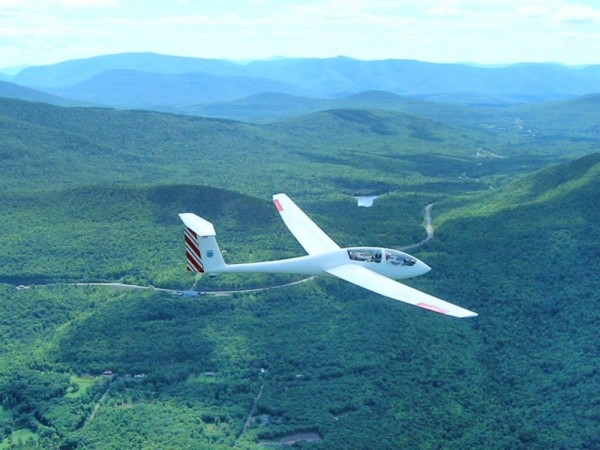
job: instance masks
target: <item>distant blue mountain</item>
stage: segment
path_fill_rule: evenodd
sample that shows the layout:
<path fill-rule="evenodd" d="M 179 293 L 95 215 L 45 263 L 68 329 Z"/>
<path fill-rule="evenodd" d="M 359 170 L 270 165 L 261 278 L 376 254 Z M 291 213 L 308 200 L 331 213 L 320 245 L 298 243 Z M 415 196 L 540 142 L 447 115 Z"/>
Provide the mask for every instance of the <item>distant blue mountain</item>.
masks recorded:
<path fill-rule="evenodd" d="M 303 96 L 307 93 L 299 88 L 278 81 L 254 77 L 228 76 L 220 76 L 197 72 L 179 74 L 153 73 L 130 70 L 109 70 L 101 73 L 76 85 L 47 90 L 53 94 L 78 100 L 122 108 L 139 108 L 175 110 L 179 107 L 200 103 L 220 102 L 249 96 L 255 94 L 274 91 Z"/>
<path fill-rule="evenodd" d="M 407 60 L 362 61 L 341 57 L 330 59 L 302 59 L 261 62 L 257 62 L 247 65 L 247 72 L 252 75 L 271 78 L 293 84 L 321 95 L 342 95 L 370 90 L 381 90 L 408 96 L 412 96 L 467 92 L 474 92 L 491 96 L 527 97 L 531 99 L 542 100 L 580 95 L 592 92 L 600 92 L 600 74 L 572 69 L 557 64 L 520 64 L 499 68 L 486 68 L 457 64 L 438 64 Z"/>
<path fill-rule="evenodd" d="M 408 60 L 363 61 L 344 57 L 321 59 L 281 59 L 258 61 L 243 65 L 222 60 L 183 57 L 144 53 L 125 53 L 64 62 L 55 65 L 31 67 L 22 70 L 12 81 L 19 84 L 66 97 L 118 107 L 160 108 L 174 111 L 197 104 L 226 102 L 257 94 L 274 93 L 325 99 L 345 97 L 365 91 L 384 91 L 401 96 L 469 105 L 503 105 L 519 103 L 533 103 L 572 98 L 583 95 L 600 92 L 600 66 L 572 68 L 556 64 L 519 64 L 503 67 L 481 67 L 463 64 L 439 64 Z"/>
<path fill-rule="evenodd" d="M 35 102 L 49 103 L 61 106 L 85 106 L 86 104 L 82 102 L 75 101 L 71 99 L 62 98 L 58 96 L 50 94 L 33 89 L 24 87 L 10 82 L 0 81 L 0 97 L 20 99 Z"/>
<path fill-rule="evenodd" d="M 215 75 L 238 75 L 236 71 L 239 66 L 233 63 L 221 60 L 161 55 L 153 53 L 121 53 L 123 54 L 105 55 L 85 59 L 71 60 L 51 65 L 29 67 L 19 72 L 14 78 L 15 83 L 38 88 L 53 88 L 71 86 L 80 83 L 106 71 L 117 70 L 125 70 L 140 71 L 164 74 L 179 74 L 193 72 L 203 72 Z"/>
<path fill-rule="evenodd" d="M 390 110 L 400 112 L 417 114 L 424 109 L 430 111 L 440 110 L 441 104 L 434 107 L 432 103 L 401 96 L 386 91 L 366 91 L 361 93 L 335 98 L 315 98 L 301 97 L 279 93 L 263 93 L 226 102 L 196 105 L 183 109 L 188 113 L 198 115 L 254 122 L 269 122 L 276 121 L 291 117 L 304 115 L 328 109 L 351 109 Z M 442 108 L 446 110 L 452 106 L 446 106 Z"/>

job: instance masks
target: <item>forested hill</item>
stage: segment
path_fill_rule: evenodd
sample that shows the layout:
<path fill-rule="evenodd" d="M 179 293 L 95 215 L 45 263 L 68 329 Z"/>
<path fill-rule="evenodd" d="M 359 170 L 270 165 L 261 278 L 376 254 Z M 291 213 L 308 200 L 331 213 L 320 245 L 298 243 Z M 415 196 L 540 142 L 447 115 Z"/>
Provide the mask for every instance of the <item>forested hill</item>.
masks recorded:
<path fill-rule="evenodd" d="M 143 111 L 119 111 L 95 108 L 62 108 L 45 104 L 0 98 L 0 123 L 4 136 L 0 149 L 3 160 L 3 176 L 0 182 L 9 189 L 36 189 L 51 186 L 79 186 L 98 183 L 153 184 L 189 183 L 211 185 L 264 196 L 283 190 L 311 195 L 327 192 L 378 194 L 398 189 L 410 191 L 415 183 L 430 193 L 484 189 L 518 173 L 592 151 L 590 141 L 562 140 L 559 147 L 546 140 L 532 139 L 528 130 L 516 125 L 510 118 L 501 118 L 497 127 L 489 128 L 487 124 L 444 120 L 452 114 L 440 113 L 435 120 L 393 111 L 337 109 L 320 112 L 273 124 L 261 125 Z"/>
<path fill-rule="evenodd" d="M 592 423 L 597 422 L 597 391 L 600 385 L 600 374 L 594 361 L 600 350 L 596 336 L 600 331 L 600 317 L 598 313 L 600 281 L 596 274 L 600 256 L 598 249 L 600 212 L 595 206 L 600 200 L 600 154 L 595 154 L 568 164 L 550 168 L 475 201 L 468 208 L 451 211 L 448 218 L 440 217 L 442 223 L 436 235 L 436 250 L 441 251 L 439 259 L 431 261 L 448 292 L 476 300 L 477 306 L 470 305 L 482 315 L 478 331 L 486 344 L 480 360 L 488 378 L 488 392 L 496 399 L 486 406 L 500 416 L 521 420 L 524 426 L 514 428 L 512 448 L 518 446 L 517 439 L 526 447 L 569 448 L 593 448 L 600 435 Z M 458 266 L 463 269 L 458 277 L 444 275 Z M 567 434 L 556 440 L 558 429 Z"/>
<path fill-rule="evenodd" d="M 548 208 L 548 215 L 561 214 L 560 210 L 567 202 L 578 206 L 581 211 L 590 210 L 597 199 L 600 171 L 600 153 L 595 153 L 562 165 L 553 166 L 520 179 L 498 191 L 479 194 L 477 202 L 480 206 L 476 208 L 471 207 L 469 215 L 484 215 L 496 212 L 502 209 L 517 207 L 551 204 L 557 202 L 556 208 Z M 464 211 L 460 209 L 454 209 L 451 215 L 460 216 Z M 450 205 L 462 201 L 462 196 L 449 201 Z M 589 219 L 590 226 L 594 223 Z"/>
<path fill-rule="evenodd" d="M 521 193 L 518 197 L 520 203 L 526 200 L 541 203 L 545 201 L 571 201 L 584 208 L 593 205 L 597 198 L 600 179 L 600 153 L 596 153 L 567 164 L 551 167 L 513 184 L 512 192 L 515 196 Z"/>
<path fill-rule="evenodd" d="M 599 254 L 600 188 L 596 96 L 526 108 L 503 108 L 500 115 L 483 115 L 463 106 L 446 107 L 372 91 L 335 106 L 264 125 L 155 112 L 55 106 L 0 97 L 0 391 L 0 449 L 267 448 L 284 440 L 305 439 L 296 445 L 305 448 L 475 448 L 498 449 L 594 448 L 600 440 L 598 425 L 600 302 Z M 184 229 L 177 213 L 193 212 L 214 223 L 226 261 L 239 262 L 285 258 L 305 254 L 280 219 L 270 199 L 274 192 L 287 192 L 340 246 L 371 245 L 402 247 L 424 240 L 423 208 L 433 202 L 434 238 L 409 250 L 434 270 L 407 283 L 479 313 L 473 320 L 456 320 L 382 297 L 336 279 L 322 277 L 287 286 L 299 277 L 244 274 L 197 278 L 186 271 Z M 384 101 L 398 108 L 350 107 L 352 101 Z M 371 208 L 358 207 L 355 195 L 379 195 Z M 80 283 L 132 283 L 136 288 Z"/>
<path fill-rule="evenodd" d="M 27 273 L 48 276 L 27 289 L 0 283 L 0 336 L 4 345 L 0 358 L 0 393 L 3 445 L 19 448 L 259 448 L 302 433 L 317 441 L 298 444 L 307 448 L 593 448 L 599 440 L 597 408 L 600 385 L 598 366 L 600 321 L 598 268 L 600 155 L 596 154 L 526 176 L 499 189 L 461 196 L 434 196 L 435 238 L 414 252 L 434 269 L 410 284 L 479 312 L 474 320 L 455 320 L 372 294 L 338 280 L 322 278 L 290 287 L 237 295 L 184 298 L 163 292 L 74 286 L 65 282 L 100 280 L 124 281 L 187 290 L 194 280 L 185 270 L 183 231 L 176 212 L 193 211 L 213 221 L 229 261 L 254 260 L 298 254 L 302 251 L 286 230 L 269 200 L 199 185 L 95 186 L 2 193 L 2 281 Z M 300 197 L 299 204 L 341 243 L 409 243 L 422 239 L 421 208 L 433 198 L 413 185 L 413 191 L 384 195 L 370 208 L 359 208 L 351 197 L 335 194 Z M 200 281 L 201 288 L 271 285 L 286 281 L 249 276 Z M 249 414 L 254 416 L 244 433 L 244 424 Z"/>

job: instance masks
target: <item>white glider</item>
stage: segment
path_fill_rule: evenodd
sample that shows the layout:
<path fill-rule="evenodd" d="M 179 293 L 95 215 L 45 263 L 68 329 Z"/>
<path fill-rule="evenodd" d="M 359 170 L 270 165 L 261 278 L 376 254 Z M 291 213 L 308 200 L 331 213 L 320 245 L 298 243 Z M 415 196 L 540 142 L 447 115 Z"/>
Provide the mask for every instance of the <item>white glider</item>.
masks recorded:
<path fill-rule="evenodd" d="M 322 230 L 285 194 L 273 195 L 273 201 L 285 224 L 309 255 L 289 259 L 241 264 L 226 264 L 217 243 L 215 229 L 211 223 L 192 213 L 179 214 L 186 227 L 185 233 L 186 255 L 188 262 L 188 270 L 210 274 L 241 272 L 268 273 L 283 273 L 313 275 L 330 274 L 384 296 L 439 313 L 461 318 L 478 316 L 478 314 L 405 285 L 394 280 L 414 277 L 425 274 L 431 270 L 425 263 L 406 253 L 396 250 L 377 247 L 363 247 L 341 248 Z"/>

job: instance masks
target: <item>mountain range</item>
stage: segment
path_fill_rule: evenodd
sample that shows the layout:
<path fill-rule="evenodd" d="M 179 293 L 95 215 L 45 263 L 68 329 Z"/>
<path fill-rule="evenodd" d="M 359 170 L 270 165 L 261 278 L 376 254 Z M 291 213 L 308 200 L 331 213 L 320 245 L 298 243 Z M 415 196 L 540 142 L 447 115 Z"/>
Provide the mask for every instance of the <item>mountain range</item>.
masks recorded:
<path fill-rule="evenodd" d="M 216 109 L 226 116 L 235 116 L 241 104 L 251 104 L 259 96 L 278 94 L 284 99 L 283 108 L 293 102 L 295 108 L 370 91 L 385 92 L 399 96 L 445 103 L 476 105 L 501 105 L 533 103 L 572 98 L 600 91 L 600 66 L 572 68 L 556 64 L 519 64 L 503 67 L 479 67 L 462 64 L 439 64 L 408 60 L 365 61 L 342 57 L 323 59 L 281 59 L 240 64 L 222 60 L 182 57 L 147 53 L 125 53 L 64 62 L 52 65 L 27 67 L 12 77 L 5 76 L 5 81 L 77 102 L 127 109 L 135 108 L 160 110 L 190 114 L 206 114 Z M 0 86 L 0 95 L 6 95 L 8 86 Z M 20 98 L 13 87 L 11 96 Z"/>

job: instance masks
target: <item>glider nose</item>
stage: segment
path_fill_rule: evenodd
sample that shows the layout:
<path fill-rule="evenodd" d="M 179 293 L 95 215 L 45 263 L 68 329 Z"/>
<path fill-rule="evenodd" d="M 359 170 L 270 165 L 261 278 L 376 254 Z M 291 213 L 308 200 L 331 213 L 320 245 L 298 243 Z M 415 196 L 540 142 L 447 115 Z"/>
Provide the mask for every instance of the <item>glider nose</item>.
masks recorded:
<path fill-rule="evenodd" d="M 423 262 L 419 260 L 418 261 L 415 268 L 417 271 L 417 276 L 419 276 L 428 273 L 431 269 L 428 265 Z"/>

